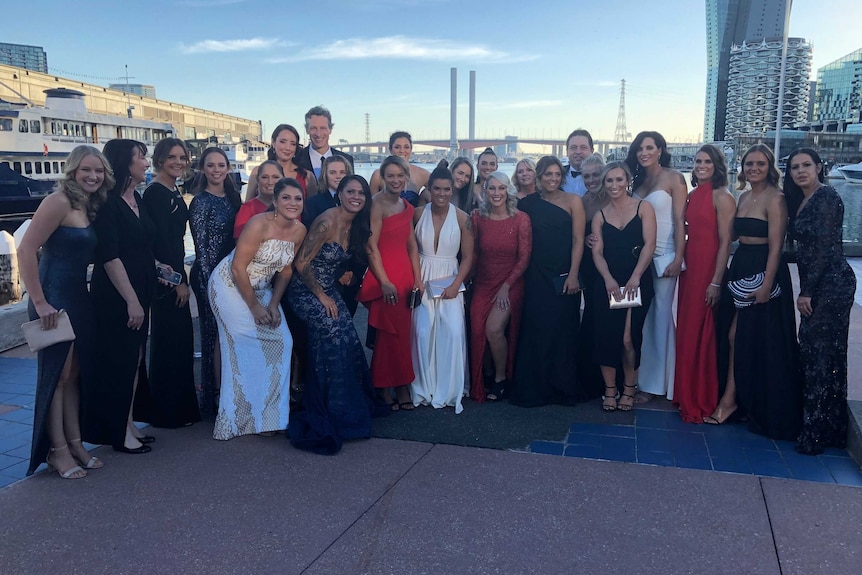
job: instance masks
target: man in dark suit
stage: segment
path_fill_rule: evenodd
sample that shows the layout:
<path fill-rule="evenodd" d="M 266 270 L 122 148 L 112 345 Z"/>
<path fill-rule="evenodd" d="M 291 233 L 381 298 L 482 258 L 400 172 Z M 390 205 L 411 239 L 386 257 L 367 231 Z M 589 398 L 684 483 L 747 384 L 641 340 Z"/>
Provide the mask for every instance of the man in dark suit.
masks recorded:
<path fill-rule="evenodd" d="M 302 148 L 296 156 L 295 161 L 299 167 L 311 171 L 319 178 L 321 173 L 322 161 L 331 156 L 340 156 L 347 159 L 352 169 L 354 160 L 352 156 L 330 147 L 329 140 L 333 126 L 330 110 L 322 106 L 315 106 L 308 111 L 305 116 L 305 128 L 310 140 L 310 145 Z"/>
<path fill-rule="evenodd" d="M 593 139 L 589 132 L 583 129 L 575 129 L 568 137 L 566 143 L 566 150 L 569 161 L 569 165 L 564 167 L 565 179 L 562 187 L 566 192 L 576 194 L 582 197 L 586 192 L 586 188 L 580 173 L 581 163 L 587 156 L 591 155 L 594 151 Z"/>

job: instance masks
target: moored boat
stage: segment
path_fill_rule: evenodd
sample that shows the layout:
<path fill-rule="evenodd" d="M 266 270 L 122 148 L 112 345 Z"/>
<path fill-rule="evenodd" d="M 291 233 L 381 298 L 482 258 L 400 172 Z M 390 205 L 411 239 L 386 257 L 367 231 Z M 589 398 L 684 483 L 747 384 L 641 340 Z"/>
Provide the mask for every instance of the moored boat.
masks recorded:
<path fill-rule="evenodd" d="M 848 183 L 857 184 L 862 184 L 862 162 L 856 164 L 848 165 L 838 168 Z"/>

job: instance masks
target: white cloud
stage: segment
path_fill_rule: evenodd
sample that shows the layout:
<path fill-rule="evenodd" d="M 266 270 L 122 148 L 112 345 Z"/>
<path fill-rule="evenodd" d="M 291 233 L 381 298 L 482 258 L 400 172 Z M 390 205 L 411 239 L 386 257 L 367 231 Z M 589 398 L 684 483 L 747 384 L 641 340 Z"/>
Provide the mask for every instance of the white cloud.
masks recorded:
<path fill-rule="evenodd" d="M 264 50 L 278 46 L 283 46 L 286 44 L 277 39 L 256 37 L 247 39 L 217 40 L 203 40 L 190 45 L 180 44 L 180 48 L 183 53 L 190 54 L 221 52 L 234 52 L 260 50 Z"/>
<path fill-rule="evenodd" d="M 270 63 L 278 63 L 317 60 L 401 59 L 438 61 L 467 60 L 474 62 L 510 62 L 535 60 L 537 55 L 516 55 L 477 44 L 469 44 L 439 39 L 410 38 L 401 35 L 379 38 L 354 38 L 336 41 L 327 46 L 303 50 L 292 56 L 269 59 Z"/>

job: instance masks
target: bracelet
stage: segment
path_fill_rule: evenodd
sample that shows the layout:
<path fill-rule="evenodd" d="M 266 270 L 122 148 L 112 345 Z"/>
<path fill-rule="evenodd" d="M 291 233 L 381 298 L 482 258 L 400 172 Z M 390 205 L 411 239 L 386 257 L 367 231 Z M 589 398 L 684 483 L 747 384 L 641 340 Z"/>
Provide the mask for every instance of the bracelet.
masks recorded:
<path fill-rule="evenodd" d="M 721 284 L 711 283 L 708 285 L 711 287 L 721 288 Z"/>

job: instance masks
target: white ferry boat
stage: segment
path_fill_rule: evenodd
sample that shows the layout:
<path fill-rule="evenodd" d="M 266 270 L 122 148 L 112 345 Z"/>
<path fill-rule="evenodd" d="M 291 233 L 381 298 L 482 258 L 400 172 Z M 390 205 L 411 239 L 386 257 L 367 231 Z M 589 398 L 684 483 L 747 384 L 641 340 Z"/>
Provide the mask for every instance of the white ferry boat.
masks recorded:
<path fill-rule="evenodd" d="M 239 175 L 242 184 L 247 183 L 251 172 L 264 161 L 267 159 L 267 151 L 269 146 L 263 143 L 246 140 L 236 142 L 225 142 L 217 144 L 226 153 L 230 163 L 231 171 Z"/>
<path fill-rule="evenodd" d="M 0 101 L 0 217 L 27 217 L 34 211 L 43 197 L 49 193 L 65 167 L 65 159 L 74 147 L 85 143 L 101 149 L 107 141 L 117 138 L 129 138 L 143 142 L 151 153 L 155 143 L 164 138 L 174 136 L 172 124 L 113 115 L 92 113 L 87 110 L 82 92 L 65 88 L 45 89 L 46 101 L 44 106 L 17 104 Z"/>

